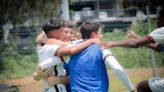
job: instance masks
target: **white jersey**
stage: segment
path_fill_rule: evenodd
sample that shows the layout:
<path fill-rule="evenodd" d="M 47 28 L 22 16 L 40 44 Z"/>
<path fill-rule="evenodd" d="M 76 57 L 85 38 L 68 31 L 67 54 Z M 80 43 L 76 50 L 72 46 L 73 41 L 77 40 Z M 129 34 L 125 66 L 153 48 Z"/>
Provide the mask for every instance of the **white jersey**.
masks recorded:
<path fill-rule="evenodd" d="M 58 76 L 66 76 L 66 72 L 63 67 L 63 63 L 60 57 L 54 56 L 54 55 L 56 51 L 60 46 L 58 45 L 47 45 L 49 44 L 42 46 L 38 45 L 37 47 L 38 57 L 39 55 L 39 60 L 40 64 L 38 65 L 42 68 L 40 69 L 45 69 L 50 67 L 41 66 L 44 65 L 45 61 L 46 60 L 52 57 L 53 57 L 58 61 L 54 61 L 52 62 L 57 62 L 56 65 L 51 64 L 51 68 L 52 67 L 54 68 L 53 73 L 53 75 Z M 63 84 L 59 84 L 52 86 L 50 86 L 48 85 L 46 80 L 44 80 L 44 92 L 67 92 L 66 89 L 65 85 Z"/>
<path fill-rule="evenodd" d="M 164 27 L 160 27 L 162 28 L 159 28 L 155 30 L 148 35 L 148 37 L 151 37 L 153 39 L 149 39 L 153 42 L 157 42 L 159 44 L 164 44 Z"/>

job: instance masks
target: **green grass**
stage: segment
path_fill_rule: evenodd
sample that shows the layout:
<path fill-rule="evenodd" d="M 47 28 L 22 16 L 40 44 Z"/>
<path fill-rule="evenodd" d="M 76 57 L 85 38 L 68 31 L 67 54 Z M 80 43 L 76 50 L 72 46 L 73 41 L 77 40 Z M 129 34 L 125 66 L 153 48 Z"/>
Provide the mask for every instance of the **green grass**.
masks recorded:
<path fill-rule="evenodd" d="M 33 75 L 32 74 L 35 69 L 35 67 L 38 61 L 36 55 L 21 55 L 17 53 L 16 54 L 12 56 L 13 55 L 11 55 L 7 57 L 2 58 L 4 59 L 3 64 L 3 69 L 4 67 L 3 71 L 0 71 L 1 75 L 0 76 L 0 80 L 10 79 L 15 78 L 21 77 L 29 75 Z"/>
<path fill-rule="evenodd" d="M 136 92 L 136 88 L 139 82 L 143 81 L 141 80 L 146 80 L 152 77 L 152 72 L 151 68 L 137 68 L 139 69 L 135 68 L 137 69 L 130 69 L 126 70 L 129 76 L 130 80 L 131 80 L 133 85 L 134 85 L 135 89 Z M 128 92 L 128 90 L 124 84 L 122 82 L 113 72 L 114 71 L 108 70 L 109 77 L 110 79 L 109 92 Z M 161 69 L 158 69 L 156 73 L 157 73 L 157 76 L 161 76 L 159 75 L 163 76 L 164 74 L 164 73 L 162 73 L 164 68 L 159 68 Z"/>

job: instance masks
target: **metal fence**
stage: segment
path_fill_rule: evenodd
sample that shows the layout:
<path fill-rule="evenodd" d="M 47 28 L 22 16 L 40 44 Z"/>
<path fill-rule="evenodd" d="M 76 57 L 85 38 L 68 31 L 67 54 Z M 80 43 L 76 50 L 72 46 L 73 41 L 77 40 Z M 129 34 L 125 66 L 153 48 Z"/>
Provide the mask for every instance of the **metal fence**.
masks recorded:
<path fill-rule="evenodd" d="M 36 46 L 35 39 L 37 35 L 38 35 L 40 31 L 41 33 L 41 27 L 19 27 L 19 28 L 7 30 L 9 31 L 7 35 L 4 34 L 4 32 L 1 32 L 0 35 L 1 39 L 0 40 L 0 48 L 1 62 L 4 62 L 1 60 L 5 60 L 2 58 L 7 58 L 7 55 L 14 56 L 15 54 L 13 53 L 17 53 L 21 55 L 30 55 L 36 53 Z M 5 37 L 6 36 L 8 37 Z"/>

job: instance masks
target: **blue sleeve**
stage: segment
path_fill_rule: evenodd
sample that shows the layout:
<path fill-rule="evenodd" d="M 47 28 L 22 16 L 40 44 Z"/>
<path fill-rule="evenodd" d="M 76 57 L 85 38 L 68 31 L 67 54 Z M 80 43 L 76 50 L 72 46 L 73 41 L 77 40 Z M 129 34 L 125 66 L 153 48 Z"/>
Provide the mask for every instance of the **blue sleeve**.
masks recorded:
<path fill-rule="evenodd" d="M 64 62 L 63 66 L 66 71 L 66 75 L 69 75 L 69 64 L 68 66 L 67 62 L 64 61 Z M 67 84 L 66 87 L 67 92 L 71 92 L 71 89 L 70 84 Z"/>
<path fill-rule="evenodd" d="M 69 75 L 69 64 L 68 66 L 67 61 L 66 63 L 65 60 L 63 65 L 65 66 L 63 66 L 66 71 L 66 75 Z"/>
<path fill-rule="evenodd" d="M 160 45 L 160 50 L 163 51 L 164 51 L 164 45 Z"/>

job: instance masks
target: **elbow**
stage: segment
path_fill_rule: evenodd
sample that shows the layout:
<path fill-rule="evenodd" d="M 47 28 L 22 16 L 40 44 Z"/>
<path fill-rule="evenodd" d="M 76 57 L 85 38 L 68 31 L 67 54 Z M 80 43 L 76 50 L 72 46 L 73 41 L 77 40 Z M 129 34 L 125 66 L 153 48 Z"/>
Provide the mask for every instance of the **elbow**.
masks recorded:
<path fill-rule="evenodd" d="M 72 55 L 73 51 L 71 50 L 70 50 L 66 52 L 61 53 L 63 52 L 57 53 L 57 56 L 60 56 L 58 57 L 63 56 Z"/>
<path fill-rule="evenodd" d="M 36 81 L 40 81 L 41 79 L 34 77 L 32 78 Z"/>
<path fill-rule="evenodd" d="M 75 51 L 73 48 L 70 52 L 70 55 L 72 55 L 76 52 Z"/>
<path fill-rule="evenodd" d="M 121 74 L 123 71 L 123 69 L 114 69 L 114 72 L 117 74 Z"/>
<path fill-rule="evenodd" d="M 76 53 L 76 50 L 73 48 L 68 51 L 68 55 L 72 55 Z"/>
<path fill-rule="evenodd" d="M 74 49 L 70 50 L 68 53 L 69 55 L 73 55 L 75 53 Z"/>
<path fill-rule="evenodd" d="M 136 40 L 135 39 L 131 39 L 129 42 L 129 46 L 132 48 L 136 48 L 140 47 L 140 44 L 136 42 Z"/>
<path fill-rule="evenodd" d="M 134 42 L 133 42 L 129 44 L 129 47 L 134 48 L 138 48 L 139 46 L 139 44 L 137 44 Z"/>

